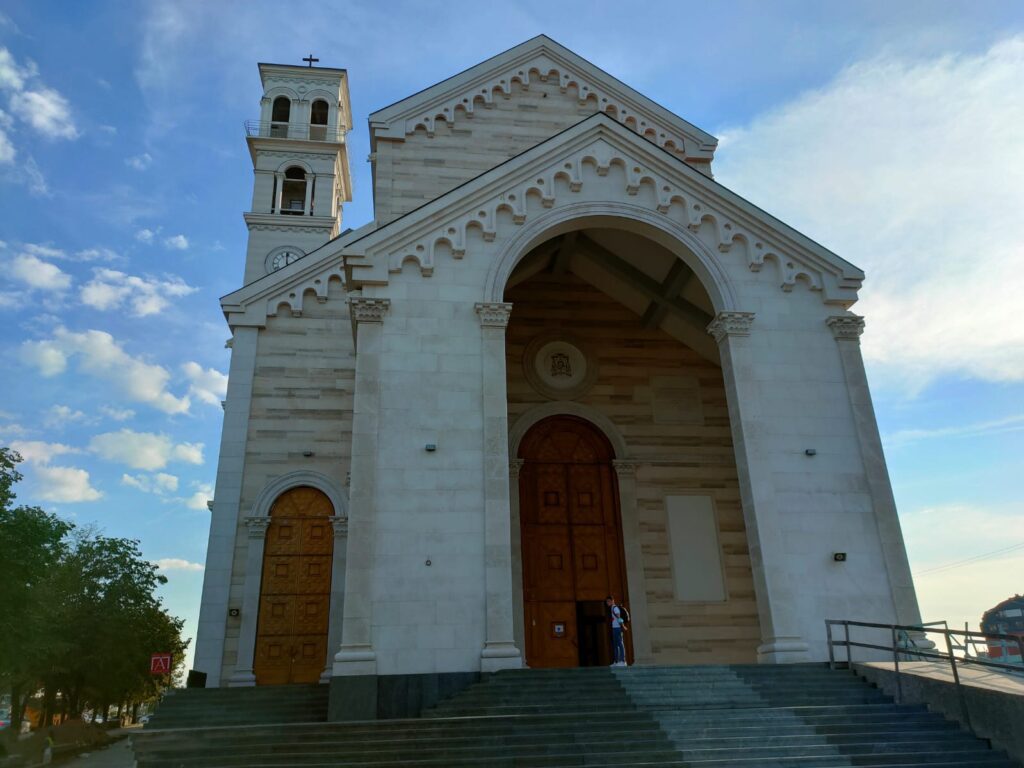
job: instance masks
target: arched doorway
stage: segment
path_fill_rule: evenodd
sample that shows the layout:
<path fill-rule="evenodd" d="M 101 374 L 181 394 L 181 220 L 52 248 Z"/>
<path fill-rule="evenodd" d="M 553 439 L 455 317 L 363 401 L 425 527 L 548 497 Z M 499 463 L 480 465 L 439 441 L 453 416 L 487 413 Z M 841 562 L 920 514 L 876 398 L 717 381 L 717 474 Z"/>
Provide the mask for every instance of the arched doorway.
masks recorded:
<path fill-rule="evenodd" d="M 324 492 L 308 487 L 297 487 L 282 493 L 271 508 L 264 552 L 254 666 L 257 685 L 318 682 L 324 666 L 327 653 L 333 547 L 332 504 Z"/>
<path fill-rule="evenodd" d="M 526 663 L 531 667 L 565 667 L 606 665 L 611 662 L 610 632 L 604 599 L 611 593 L 622 602 L 626 589 L 620 513 L 612 463 L 613 451 L 606 437 L 587 421 L 573 416 L 553 416 L 536 423 L 520 442 L 519 457 L 523 462 L 519 477 Z"/>

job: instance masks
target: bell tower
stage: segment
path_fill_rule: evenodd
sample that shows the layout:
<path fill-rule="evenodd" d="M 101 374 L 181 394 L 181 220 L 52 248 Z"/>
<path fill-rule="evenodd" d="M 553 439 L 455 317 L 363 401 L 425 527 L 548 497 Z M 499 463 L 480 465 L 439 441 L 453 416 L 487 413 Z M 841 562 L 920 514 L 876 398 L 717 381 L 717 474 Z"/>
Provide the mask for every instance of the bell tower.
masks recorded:
<path fill-rule="evenodd" d="M 247 142 L 254 169 L 252 209 L 244 215 L 249 234 L 244 280 L 246 285 L 306 255 L 338 234 L 341 220 L 341 204 L 351 200 L 351 176 L 345 136 L 352 127 L 347 74 L 345 69 L 312 66 L 317 60 L 310 55 L 307 66 L 259 63 L 259 70 L 263 87 L 260 118 L 246 123 Z"/>

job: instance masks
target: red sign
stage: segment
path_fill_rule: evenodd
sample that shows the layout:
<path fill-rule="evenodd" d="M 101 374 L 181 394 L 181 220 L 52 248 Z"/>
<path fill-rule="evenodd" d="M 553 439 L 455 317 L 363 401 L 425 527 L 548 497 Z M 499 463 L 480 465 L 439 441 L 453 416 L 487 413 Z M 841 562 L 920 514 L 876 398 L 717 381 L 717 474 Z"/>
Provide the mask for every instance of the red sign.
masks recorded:
<path fill-rule="evenodd" d="M 150 670 L 151 674 L 157 675 L 164 674 L 170 674 L 172 670 L 172 654 L 168 653 L 153 653 L 151 656 Z"/>

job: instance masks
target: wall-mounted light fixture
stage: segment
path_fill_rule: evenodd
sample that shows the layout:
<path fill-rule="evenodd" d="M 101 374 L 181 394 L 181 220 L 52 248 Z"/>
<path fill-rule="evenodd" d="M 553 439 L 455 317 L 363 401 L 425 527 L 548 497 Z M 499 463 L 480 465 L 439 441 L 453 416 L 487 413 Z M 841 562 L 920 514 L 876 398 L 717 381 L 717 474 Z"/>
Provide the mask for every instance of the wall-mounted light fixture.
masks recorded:
<path fill-rule="evenodd" d="M 429 443 L 425 445 L 425 451 L 430 452 L 434 452 L 438 449 L 437 448 L 436 444 L 432 443 Z"/>
<path fill-rule="evenodd" d="M 833 555 L 833 560 L 836 562 L 845 562 L 847 559 L 847 553 L 843 552 L 834 552 Z"/>
<path fill-rule="evenodd" d="M 816 449 L 812 448 L 807 448 L 804 452 L 806 456 L 815 456 L 817 452 L 816 453 Z"/>

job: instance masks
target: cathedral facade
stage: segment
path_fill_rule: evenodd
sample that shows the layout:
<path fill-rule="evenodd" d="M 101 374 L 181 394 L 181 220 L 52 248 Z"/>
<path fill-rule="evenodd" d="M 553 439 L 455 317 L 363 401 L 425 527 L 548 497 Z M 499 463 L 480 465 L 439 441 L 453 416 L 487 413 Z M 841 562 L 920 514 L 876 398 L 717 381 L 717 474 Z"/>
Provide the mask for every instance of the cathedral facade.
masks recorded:
<path fill-rule="evenodd" d="M 374 221 L 341 232 L 341 206 L 352 197 L 346 134 L 352 126 L 346 70 L 261 64 L 262 112 L 248 128 L 254 183 L 243 287 L 221 299 L 231 334 L 231 364 L 195 660 L 211 687 L 322 681 L 367 693 L 412 677 L 435 685 L 504 668 L 609 664 L 605 598 L 610 595 L 629 608 L 628 657 L 634 664 L 779 663 L 825 659 L 825 618 L 914 623 L 920 618 L 858 343 L 864 320 L 850 311 L 864 276 L 859 269 L 714 181 L 716 139 L 543 35 L 370 115 Z"/>

